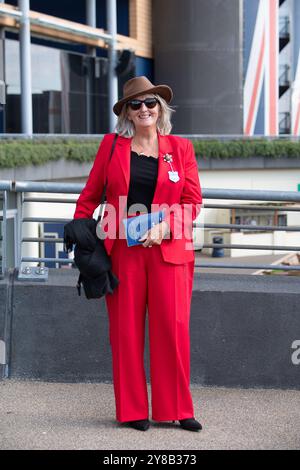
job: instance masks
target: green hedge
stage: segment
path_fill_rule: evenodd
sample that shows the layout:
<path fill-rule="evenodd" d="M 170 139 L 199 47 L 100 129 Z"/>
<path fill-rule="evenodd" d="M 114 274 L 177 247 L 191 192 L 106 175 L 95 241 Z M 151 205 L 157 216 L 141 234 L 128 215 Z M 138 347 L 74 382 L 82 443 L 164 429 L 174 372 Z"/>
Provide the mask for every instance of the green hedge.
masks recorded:
<path fill-rule="evenodd" d="M 44 141 L 36 140 L 31 141 L 29 140 L 2 140 L 0 143 L 0 168 L 10 168 L 31 165 L 41 165 L 47 162 L 62 159 L 76 161 L 80 163 L 93 161 L 99 145 L 99 141 L 53 140 Z"/>
<path fill-rule="evenodd" d="M 51 140 L 12 140 L 0 140 L 0 168 L 10 168 L 31 165 L 41 165 L 47 162 L 62 159 L 76 161 L 80 163 L 93 161 L 99 145 L 99 140 L 67 140 L 63 139 Z M 255 139 L 251 140 L 231 140 L 225 141 L 217 140 L 193 140 L 196 155 L 200 158 L 215 158 L 224 159 L 236 157 L 243 158 L 253 157 L 251 156 L 300 158 L 300 142 L 296 141 Z"/>
<path fill-rule="evenodd" d="M 236 157 L 243 158 L 247 158 L 255 156 L 264 157 L 276 157 L 274 158 L 286 157 L 290 158 L 300 157 L 300 142 L 296 141 L 282 140 L 275 140 L 257 139 L 249 140 L 245 139 L 243 140 L 230 140 L 226 141 L 216 140 L 199 140 L 193 142 L 196 154 L 197 155 L 207 158 L 215 158 L 224 159 Z"/>

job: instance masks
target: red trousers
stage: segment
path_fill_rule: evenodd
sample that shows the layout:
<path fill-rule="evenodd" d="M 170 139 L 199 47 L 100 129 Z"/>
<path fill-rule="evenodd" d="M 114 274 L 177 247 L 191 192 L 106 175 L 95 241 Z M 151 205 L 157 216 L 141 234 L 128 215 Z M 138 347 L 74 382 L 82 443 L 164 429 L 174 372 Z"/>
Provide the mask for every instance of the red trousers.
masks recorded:
<path fill-rule="evenodd" d="M 111 254 L 113 271 L 121 282 L 112 294 L 107 294 L 105 298 L 109 319 L 109 331 L 112 354 L 113 378 L 117 421 L 122 422 L 149 418 L 146 376 L 144 366 L 145 321 L 147 308 L 149 337 L 152 419 L 156 421 L 178 420 L 194 416 L 193 402 L 190 390 L 190 347 L 189 324 L 194 268 L 194 261 L 176 265 L 165 262 L 162 257 L 160 245 L 155 245 L 150 248 L 141 246 L 128 247 L 126 240 L 117 238 L 114 242 Z"/>

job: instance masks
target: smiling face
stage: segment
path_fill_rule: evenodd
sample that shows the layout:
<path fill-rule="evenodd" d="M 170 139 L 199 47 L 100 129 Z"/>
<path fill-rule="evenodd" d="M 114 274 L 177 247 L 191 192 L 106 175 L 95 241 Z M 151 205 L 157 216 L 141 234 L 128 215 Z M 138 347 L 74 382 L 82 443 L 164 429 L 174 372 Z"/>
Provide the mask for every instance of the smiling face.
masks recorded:
<path fill-rule="evenodd" d="M 143 102 L 141 108 L 137 110 L 133 110 L 130 106 L 127 106 L 127 117 L 133 124 L 137 133 L 139 129 L 142 129 L 148 127 L 152 128 L 156 130 L 156 125 L 157 121 L 161 114 L 160 106 L 158 102 L 155 107 L 151 109 L 147 108 L 147 106 Z M 152 94 L 145 94 L 137 96 L 133 99 L 143 100 L 147 98 L 152 98 L 155 96 Z"/>

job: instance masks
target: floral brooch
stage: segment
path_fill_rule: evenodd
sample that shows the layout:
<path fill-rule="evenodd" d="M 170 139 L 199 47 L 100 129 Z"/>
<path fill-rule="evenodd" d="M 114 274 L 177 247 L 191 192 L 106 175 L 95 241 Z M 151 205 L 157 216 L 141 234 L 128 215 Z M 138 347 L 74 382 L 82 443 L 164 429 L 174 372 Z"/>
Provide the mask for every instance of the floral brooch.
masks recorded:
<path fill-rule="evenodd" d="M 167 153 L 166 155 L 165 153 L 164 157 L 163 155 L 164 161 L 168 162 L 172 162 L 173 161 L 172 159 L 172 155 Z"/>
<path fill-rule="evenodd" d="M 168 171 L 169 177 L 169 178 L 172 182 L 177 183 L 180 179 L 180 178 L 177 171 L 174 171 L 172 164 L 173 161 L 172 156 L 173 155 L 166 153 L 163 157 L 165 162 L 166 162 L 170 165 L 171 169 L 171 171 Z"/>

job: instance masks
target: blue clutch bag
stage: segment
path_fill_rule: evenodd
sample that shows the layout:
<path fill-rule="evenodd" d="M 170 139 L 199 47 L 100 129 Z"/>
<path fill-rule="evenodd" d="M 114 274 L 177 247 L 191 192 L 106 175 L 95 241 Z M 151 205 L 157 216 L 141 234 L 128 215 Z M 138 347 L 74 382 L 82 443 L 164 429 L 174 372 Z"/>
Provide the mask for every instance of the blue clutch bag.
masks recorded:
<path fill-rule="evenodd" d="M 125 234 L 128 246 L 142 245 L 145 241 L 138 241 L 145 233 L 148 230 L 153 226 L 163 221 L 165 217 L 165 211 L 156 211 L 158 212 L 153 212 L 125 219 L 122 220 L 125 228 Z"/>

